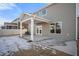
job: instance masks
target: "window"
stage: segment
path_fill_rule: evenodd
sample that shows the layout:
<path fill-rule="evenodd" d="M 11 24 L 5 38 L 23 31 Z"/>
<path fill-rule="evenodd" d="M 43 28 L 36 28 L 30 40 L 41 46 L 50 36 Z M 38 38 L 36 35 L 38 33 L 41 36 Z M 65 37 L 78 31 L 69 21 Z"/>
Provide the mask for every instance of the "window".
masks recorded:
<path fill-rule="evenodd" d="M 51 27 L 50 30 L 51 33 L 55 33 L 55 23 L 52 23 L 50 27 Z"/>
<path fill-rule="evenodd" d="M 38 16 L 43 16 L 47 15 L 47 10 L 44 10 L 37 13 Z"/>
<path fill-rule="evenodd" d="M 61 34 L 62 26 L 62 22 L 55 22 L 57 23 L 52 23 L 50 26 L 50 32 L 53 33 Z"/>
<path fill-rule="evenodd" d="M 62 26 L 62 22 L 58 22 L 57 24 L 56 22 L 56 33 L 61 33 Z"/>
<path fill-rule="evenodd" d="M 40 16 L 41 16 L 41 12 L 38 12 L 37 15 Z"/>
<path fill-rule="evenodd" d="M 46 15 L 47 14 L 47 10 L 42 10 L 44 11 L 41 11 L 42 16 Z"/>

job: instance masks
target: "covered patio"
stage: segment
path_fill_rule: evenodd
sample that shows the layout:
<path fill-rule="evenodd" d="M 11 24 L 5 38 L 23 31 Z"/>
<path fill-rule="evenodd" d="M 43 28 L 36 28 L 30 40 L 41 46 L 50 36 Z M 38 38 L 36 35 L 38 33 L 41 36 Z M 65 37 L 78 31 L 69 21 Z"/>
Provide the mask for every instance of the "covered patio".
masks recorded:
<path fill-rule="evenodd" d="M 45 37 L 44 35 L 47 35 L 49 30 L 49 26 L 53 22 L 49 20 L 48 19 L 42 18 L 35 15 L 29 15 L 29 17 L 25 19 L 23 19 L 21 18 L 21 21 L 20 21 L 20 37 L 23 37 L 29 39 L 29 40 L 34 41 L 34 40 L 37 41 L 37 37 L 40 40 L 41 37 L 43 39 L 47 38 L 47 37 Z M 24 26 L 26 27 L 27 31 L 26 33 L 30 35 L 23 35 L 23 28 Z M 22 25 L 25 24 L 24 26 Z M 35 39 L 36 38 L 36 39 Z"/>

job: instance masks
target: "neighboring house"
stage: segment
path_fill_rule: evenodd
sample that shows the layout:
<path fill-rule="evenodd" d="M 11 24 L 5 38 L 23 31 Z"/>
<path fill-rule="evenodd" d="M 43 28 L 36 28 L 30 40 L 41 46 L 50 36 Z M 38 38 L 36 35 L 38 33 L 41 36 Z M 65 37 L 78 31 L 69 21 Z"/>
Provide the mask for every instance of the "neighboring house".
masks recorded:
<path fill-rule="evenodd" d="M 2 26 L 2 29 L 17 29 L 17 23 L 6 23 L 5 21 L 4 26 Z"/>
<path fill-rule="evenodd" d="M 76 4 L 74 3 L 70 4 L 72 3 L 56 3 L 58 4 L 55 3 L 53 4 L 49 4 L 45 7 L 40 9 L 32 14 L 23 13 L 22 15 L 12 22 L 17 22 L 18 26 L 18 28 L 20 28 L 21 29 L 20 32 L 20 36 L 22 36 L 22 29 L 23 29 L 27 29 L 27 31 L 31 34 L 31 38 L 33 38 L 33 35 L 46 36 L 50 36 L 56 39 L 57 39 L 61 40 L 59 39 L 66 40 L 75 40 L 76 36 L 76 32 L 75 34 L 76 30 L 76 12 L 75 14 L 76 8 Z"/>
<path fill-rule="evenodd" d="M 19 18 L 16 18 L 16 19 L 11 22 L 12 23 L 8 22 L 4 22 L 4 26 L 2 26 L 2 29 L 20 29 L 19 21 L 20 23 Z"/>

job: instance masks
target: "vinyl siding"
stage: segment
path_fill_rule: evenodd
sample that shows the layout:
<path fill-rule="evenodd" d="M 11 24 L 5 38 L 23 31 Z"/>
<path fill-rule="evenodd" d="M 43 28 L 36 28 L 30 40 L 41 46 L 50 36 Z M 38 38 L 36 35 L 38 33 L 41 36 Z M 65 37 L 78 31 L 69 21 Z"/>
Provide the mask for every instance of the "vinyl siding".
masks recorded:
<path fill-rule="evenodd" d="M 48 14 L 44 16 L 41 16 L 49 20 L 52 20 L 53 22 L 58 22 L 61 21 L 62 22 L 62 33 L 61 34 L 52 34 L 50 33 L 50 34 L 47 34 L 53 37 L 53 38 L 55 38 L 55 39 L 62 39 L 62 40 L 74 40 L 75 39 L 75 35 L 77 35 L 75 33 L 76 32 L 76 4 L 75 3 L 59 3 L 48 7 L 48 8 L 45 8 L 46 10 L 48 10 Z M 42 10 L 38 11 L 39 12 Z M 42 9 L 43 10 L 43 9 Z"/>

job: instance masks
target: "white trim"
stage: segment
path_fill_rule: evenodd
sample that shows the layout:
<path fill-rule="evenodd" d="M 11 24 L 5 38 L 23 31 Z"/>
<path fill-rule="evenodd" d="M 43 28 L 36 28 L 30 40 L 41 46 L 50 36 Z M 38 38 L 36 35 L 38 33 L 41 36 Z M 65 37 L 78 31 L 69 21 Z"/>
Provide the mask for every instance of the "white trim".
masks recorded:
<path fill-rule="evenodd" d="M 35 20 L 46 22 L 49 23 L 47 22 L 52 22 L 52 21 L 41 17 L 37 16 L 35 17 L 36 19 Z M 38 18 L 38 19 L 37 20 L 37 18 Z"/>
<path fill-rule="evenodd" d="M 54 30 L 55 28 L 55 33 L 52 34 L 55 34 L 60 35 L 61 34 L 62 36 L 63 28 L 63 22 L 61 21 L 56 21 L 58 22 L 53 22 L 51 23 L 55 23 Z M 56 33 L 56 23 L 61 23 L 60 27 L 61 25 L 61 33 Z M 50 27 L 51 29 L 51 25 L 50 23 Z"/>
<path fill-rule="evenodd" d="M 30 16 L 32 15 L 28 13 L 27 13 L 22 13 L 27 15 Z"/>
<path fill-rule="evenodd" d="M 76 34 L 75 32 L 76 36 L 76 40 L 78 40 L 78 19 L 76 15 Z"/>
<path fill-rule="evenodd" d="M 22 37 L 22 22 L 20 22 L 20 37 Z"/>
<path fill-rule="evenodd" d="M 33 19 L 36 20 L 45 22 L 49 23 L 47 22 L 52 22 L 52 21 L 38 16 L 34 16 L 36 17 L 31 17 L 24 20 L 21 20 L 21 22 L 25 22 L 26 21 L 31 20 L 31 18 L 35 18 Z"/>
<path fill-rule="evenodd" d="M 25 22 L 26 21 L 31 20 L 31 18 L 28 18 L 24 20 L 21 20 L 21 22 Z"/>
<path fill-rule="evenodd" d="M 31 19 L 31 39 L 33 42 L 34 38 L 34 21 L 32 17 Z"/>
<path fill-rule="evenodd" d="M 42 37 L 42 25 L 36 25 L 36 35 L 41 35 Z M 37 27 L 38 29 L 38 34 L 37 31 Z M 41 29 L 41 33 L 39 33 L 40 31 Z"/>

